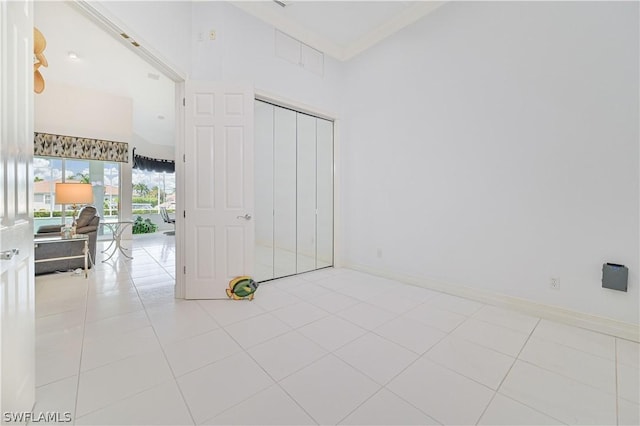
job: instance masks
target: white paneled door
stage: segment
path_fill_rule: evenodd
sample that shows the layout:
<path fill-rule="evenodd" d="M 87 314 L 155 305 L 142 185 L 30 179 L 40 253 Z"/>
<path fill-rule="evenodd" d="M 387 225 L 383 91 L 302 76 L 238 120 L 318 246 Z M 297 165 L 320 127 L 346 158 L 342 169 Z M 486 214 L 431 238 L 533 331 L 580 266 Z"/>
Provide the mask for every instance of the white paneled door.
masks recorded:
<path fill-rule="evenodd" d="M 33 244 L 33 221 L 31 215 L 31 192 L 33 144 L 33 29 L 32 1 L 0 1 L 0 240 L 0 404 L 1 422 L 25 422 L 25 418 L 20 418 L 21 413 L 30 412 L 35 401 L 35 319 Z"/>
<path fill-rule="evenodd" d="M 191 299 L 227 298 L 225 291 L 230 280 L 237 276 L 252 274 L 254 265 L 254 214 L 253 87 L 247 86 L 188 81 L 185 85 L 185 171 L 184 175 L 185 207 L 184 215 L 185 245 L 184 271 L 185 297 Z"/>

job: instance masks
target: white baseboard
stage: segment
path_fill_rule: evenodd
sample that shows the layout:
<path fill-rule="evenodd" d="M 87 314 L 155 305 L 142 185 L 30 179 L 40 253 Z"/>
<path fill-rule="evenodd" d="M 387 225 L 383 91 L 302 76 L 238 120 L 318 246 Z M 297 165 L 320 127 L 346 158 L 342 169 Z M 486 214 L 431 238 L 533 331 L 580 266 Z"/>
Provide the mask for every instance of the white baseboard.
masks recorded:
<path fill-rule="evenodd" d="M 434 280 L 404 275 L 388 270 L 372 268 L 367 266 L 344 262 L 343 267 L 421 287 L 485 303 L 518 311 L 533 316 L 551 320 L 575 326 L 637 342 L 640 342 L 640 325 L 629 323 L 567 309 L 556 306 L 543 304 L 529 300 L 492 292 L 487 290 L 472 288 Z"/>

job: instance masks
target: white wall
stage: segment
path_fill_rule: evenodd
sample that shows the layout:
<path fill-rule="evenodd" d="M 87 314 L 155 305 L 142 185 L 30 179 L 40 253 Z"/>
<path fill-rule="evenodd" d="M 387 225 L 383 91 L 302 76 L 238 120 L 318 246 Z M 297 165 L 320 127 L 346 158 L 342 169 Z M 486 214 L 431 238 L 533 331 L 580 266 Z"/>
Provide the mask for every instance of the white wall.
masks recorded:
<path fill-rule="evenodd" d="M 191 22 L 191 1 L 123 1 L 101 0 L 92 2 L 93 6 L 115 23 L 126 28 L 137 41 L 175 70 L 186 75 L 190 73 L 191 56 L 189 46 Z"/>
<path fill-rule="evenodd" d="M 253 83 L 257 91 L 267 92 L 311 106 L 318 110 L 339 114 L 341 109 L 341 84 L 343 80 L 344 64 L 325 56 L 324 61 L 324 75 L 320 76 L 276 56 L 274 43 L 275 31 L 273 27 L 225 2 L 193 2 L 191 78 L 198 80 L 229 81 L 248 81 Z M 212 41 L 208 39 L 210 29 L 216 29 L 216 40 Z M 197 39 L 202 32 L 204 40 Z"/>
<path fill-rule="evenodd" d="M 345 64 L 326 58 L 323 78 L 274 56 L 273 28 L 224 2 L 198 2 L 178 7 L 177 18 L 139 3 L 103 4 L 193 79 L 228 81 L 251 81 L 257 89 L 343 115 L 341 185 L 343 252 L 348 263 L 495 292 L 629 322 L 638 323 L 639 216 L 638 163 L 638 5 L 633 3 L 575 2 L 452 2 Z M 601 264 L 608 261 L 623 263 L 630 267 L 629 294 L 600 288 Z M 560 291 L 549 290 L 549 277 L 560 278 Z M 216 41 L 206 39 L 211 28 L 217 31 Z M 190 25 L 184 14 L 190 9 Z"/>
<path fill-rule="evenodd" d="M 347 82 L 348 96 L 344 121 L 342 175 L 344 252 L 347 263 L 494 292 L 637 324 L 639 309 L 639 255 L 638 4 L 594 2 L 452 2 L 349 62 Z M 630 270 L 628 294 L 600 288 L 601 266 L 607 261 L 626 264 Z M 549 277 L 560 278 L 560 291 L 549 289 Z"/>
<path fill-rule="evenodd" d="M 178 70 L 185 73 L 190 79 L 216 81 L 249 81 L 255 85 L 256 90 L 265 92 L 303 104 L 328 113 L 336 114 L 340 112 L 341 83 L 343 79 L 344 64 L 325 56 L 324 76 L 320 76 L 275 56 L 274 47 L 274 28 L 228 3 L 220 1 L 207 2 L 171 1 L 164 2 L 126 1 L 103 1 L 92 3 L 102 13 L 115 22 L 125 27 L 139 39 L 144 42 L 144 46 Z M 216 30 L 216 40 L 209 40 L 209 30 Z M 203 39 L 199 40 L 200 33 Z"/>
<path fill-rule="evenodd" d="M 34 108 L 35 120 L 35 131 L 39 132 L 99 139 L 123 142 L 130 142 L 132 137 L 132 99 L 113 95 L 103 92 L 47 81 L 45 90 L 41 94 L 35 95 L 35 104 Z"/>
<path fill-rule="evenodd" d="M 171 146 L 155 144 L 148 141 L 136 133 L 133 133 L 132 140 L 130 147 L 130 151 L 133 151 L 133 148 L 136 148 L 136 154 L 147 157 L 158 159 L 171 160 L 175 160 L 175 146 Z"/>
<path fill-rule="evenodd" d="M 34 109 L 34 130 L 39 132 L 123 142 L 129 143 L 129 156 L 132 150 L 133 129 L 132 99 L 113 95 L 99 91 L 47 81 L 44 92 L 35 96 Z M 120 205 L 122 217 L 128 219 L 131 215 L 131 191 L 121 191 Z M 127 163 L 121 163 L 121 188 L 131 188 L 131 160 Z M 131 237 L 130 229 L 123 236 L 127 239 Z"/>

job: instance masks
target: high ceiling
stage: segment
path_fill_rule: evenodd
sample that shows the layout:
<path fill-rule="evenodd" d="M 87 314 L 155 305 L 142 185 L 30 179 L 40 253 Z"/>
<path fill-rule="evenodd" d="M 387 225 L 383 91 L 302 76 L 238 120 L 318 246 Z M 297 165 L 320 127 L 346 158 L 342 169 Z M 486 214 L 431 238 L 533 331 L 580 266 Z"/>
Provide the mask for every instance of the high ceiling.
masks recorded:
<path fill-rule="evenodd" d="M 35 24 L 47 39 L 46 56 L 50 67 L 40 69 L 47 82 L 57 82 L 106 92 L 131 98 L 133 102 L 133 134 L 150 143 L 169 146 L 174 145 L 175 112 L 174 83 L 168 78 L 89 19 L 67 2 L 57 1 L 36 1 L 35 6 Z M 254 2 L 230 2 L 235 6 L 334 58 L 346 61 L 402 28 L 419 19 L 439 7 L 444 2 L 428 1 L 284 1 L 285 7 L 269 0 Z M 69 57 L 71 51 L 79 57 L 74 60 Z"/>
<path fill-rule="evenodd" d="M 235 6 L 336 59 L 346 61 L 399 30 L 430 13 L 446 2 L 442 1 L 308 1 L 302 0 L 294 1 L 243 1 L 231 2 Z"/>
<path fill-rule="evenodd" d="M 133 133 L 150 143 L 170 146 L 174 144 L 175 112 L 175 84 L 134 53 L 79 12 L 67 2 L 55 1 L 39 1 L 35 3 L 35 25 L 43 34 L 47 41 L 45 53 L 49 66 L 40 70 L 47 82 L 56 82 L 105 92 L 115 95 L 131 98 L 133 102 Z M 77 53 L 78 58 L 74 60 L 69 57 L 69 52 Z"/>

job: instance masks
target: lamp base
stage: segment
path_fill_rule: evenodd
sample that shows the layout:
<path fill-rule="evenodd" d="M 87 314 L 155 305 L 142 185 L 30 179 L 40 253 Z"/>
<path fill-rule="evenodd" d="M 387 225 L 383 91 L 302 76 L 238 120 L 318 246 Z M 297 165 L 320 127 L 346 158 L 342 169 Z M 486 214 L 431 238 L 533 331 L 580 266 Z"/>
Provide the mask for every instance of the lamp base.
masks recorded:
<path fill-rule="evenodd" d="M 72 237 L 76 235 L 77 223 L 76 218 L 78 207 L 77 203 L 72 205 L 73 212 L 71 230 L 71 235 Z"/>

